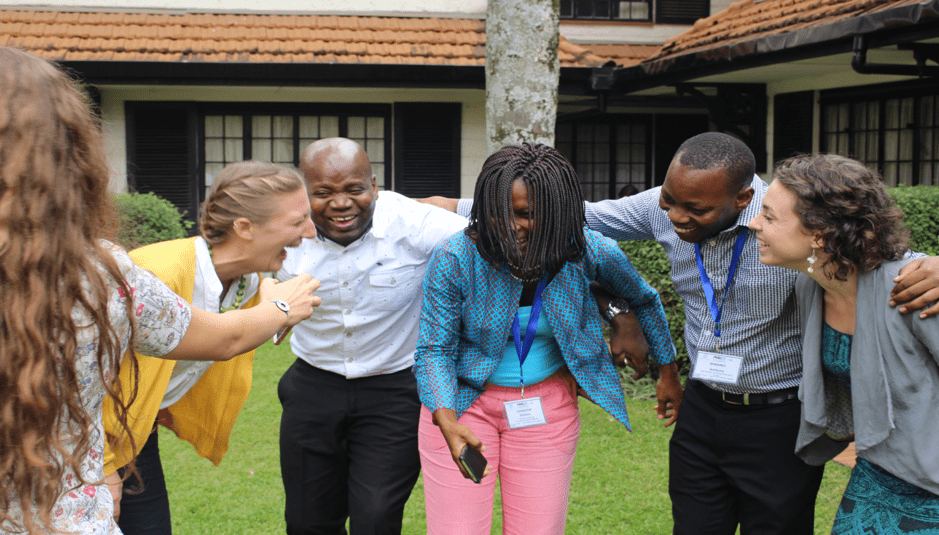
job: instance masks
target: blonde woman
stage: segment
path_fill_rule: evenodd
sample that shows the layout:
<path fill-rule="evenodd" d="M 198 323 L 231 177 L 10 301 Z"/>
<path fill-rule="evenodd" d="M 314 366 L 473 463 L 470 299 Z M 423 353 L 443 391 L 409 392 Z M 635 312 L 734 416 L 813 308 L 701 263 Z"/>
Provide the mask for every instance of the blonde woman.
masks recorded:
<path fill-rule="evenodd" d="M 310 217 L 310 206 L 303 179 L 294 171 L 266 162 L 248 161 L 229 165 L 217 176 L 202 208 L 201 236 L 154 244 L 129 253 L 136 264 L 151 271 L 192 306 L 205 310 L 221 312 L 254 306 L 260 301 L 257 292 L 260 278 L 257 272 L 276 272 L 286 258 L 287 249 L 317 235 Z M 199 455 L 218 465 L 227 450 L 233 424 L 250 391 L 254 350 L 225 362 L 201 361 L 178 362 L 142 356 L 138 358 L 141 372 L 137 395 L 128 411 L 136 449 L 132 450 L 126 441 L 122 450 L 105 452 L 105 469 L 110 481 L 120 488 L 124 465 L 137 456 L 137 475 L 131 477 L 120 496 L 118 523 L 125 535 L 172 533 L 169 502 L 158 446 L 157 422 L 192 444 Z M 105 421 L 109 433 L 118 423 L 112 418 Z M 129 384 L 122 370 L 122 384 Z M 111 490 L 118 497 L 117 487 Z"/>

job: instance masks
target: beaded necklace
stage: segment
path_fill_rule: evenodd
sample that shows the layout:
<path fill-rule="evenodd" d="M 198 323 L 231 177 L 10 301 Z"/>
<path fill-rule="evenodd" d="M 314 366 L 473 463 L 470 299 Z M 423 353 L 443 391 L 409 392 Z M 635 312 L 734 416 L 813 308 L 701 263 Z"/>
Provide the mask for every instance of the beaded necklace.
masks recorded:
<path fill-rule="evenodd" d="M 234 302 L 230 307 L 223 307 L 221 303 L 224 296 L 220 296 L 219 309 L 219 313 L 221 313 L 233 310 L 238 309 L 243 300 L 246 286 L 246 278 L 243 273 L 240 278 Z M 214 267 L 214 259 L 211 245 L 208 244 L 208 251 Z"/>

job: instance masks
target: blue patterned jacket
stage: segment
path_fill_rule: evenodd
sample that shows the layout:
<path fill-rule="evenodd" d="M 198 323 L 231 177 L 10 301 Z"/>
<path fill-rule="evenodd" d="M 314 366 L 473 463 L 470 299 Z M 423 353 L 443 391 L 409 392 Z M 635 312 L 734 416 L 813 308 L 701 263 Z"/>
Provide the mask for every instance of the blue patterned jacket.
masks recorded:
<path fill-rule="evenodd" d="M 522 291 L 522 284 L 512 277 L 506 266 L 494 267 L 481 257 L 472 241 L 463 233 L 458 233 L 437 247 L 427 269 L 424 281 L 424 297 L 414 370 L 422 403 L 432 411 L 442 408 L 454 408 L 459 418 L 485 390 L 484 384 L 497 367 L 511 338 L 511 328 Z M 579 262 L 568 262 L 544 290 L 542 306 L 568 368 L 593 401 L 629 428 L 629 422 L 620 381 L 601 330 L 601 321 L 595 300 L 589 289 L 590 281 L 596 281 L 613 293 L 626 299 L 636 313 L 656 364 L 668 364 L 674 360 L 675 350 L 658 293 L 641 277 L 614 241 L 586 229 L 586 255 Z"/>

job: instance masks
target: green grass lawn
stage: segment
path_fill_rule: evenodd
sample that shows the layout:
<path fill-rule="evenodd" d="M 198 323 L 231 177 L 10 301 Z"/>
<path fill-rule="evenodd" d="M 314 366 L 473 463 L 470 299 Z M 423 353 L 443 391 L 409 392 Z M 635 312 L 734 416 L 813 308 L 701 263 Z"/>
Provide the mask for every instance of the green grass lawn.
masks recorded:
<path fill-rule="evenodd" d="M 278 457 L 278 433 L 281 410 L 276 393 L 277 381 L 294 359 L 287 344 L 278 347 L 268 344 L 258 350 L 255 362 L 253 390 L 235 426 L 228 454 L 219 468 L 197 456 L 191 446 L 162 428 L 160 446 L 169 489 L 175 535 L 271 534 L 284 532 L 283 509 L 284 500 Z M 670 503 L 667 492 L 667 448 L 671 429 L 664 429 L 656 419 L 653 409 L 654 402 L 626 399 L 634 431 L 628 432 L 600 409 L 581 399 L 582 429 L 574 471 L 567 526 L 568 534 L 639 534 L 662 535 L 671 533 Z M 816 534 L 828 534 L 850 470 L 829 462 L 816 505 Z M 420 479 L 406 507 L 403 534 L 412 535 L 425 533 L 423 489 Z M 501 533 L 498 499 L 492 533 Z"/>

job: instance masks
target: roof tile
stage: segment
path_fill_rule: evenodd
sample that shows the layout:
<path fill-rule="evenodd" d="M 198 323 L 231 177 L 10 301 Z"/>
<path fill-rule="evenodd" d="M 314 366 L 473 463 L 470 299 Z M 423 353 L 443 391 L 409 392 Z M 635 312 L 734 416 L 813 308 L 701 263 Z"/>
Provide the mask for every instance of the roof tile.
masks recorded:
<path fill-rule="evenodd" d="M 48 59 L 130 61 L 378 63 L 392 64 L 483 65 L 485 61 L 485 24 L 482 20 L 466 19 L 300 15 L 123 13 L 47 11 L 10 7 L 0 9 L 0 44 L 18 46 Z M 623 50 L 590 49 L 596 45 L 573 45 L 561 37 L 560 50 L 561 66 L 587 66 L 604 63 L 608 57 L 619 58 Z"/>
<path fill-rule="evenodd" d="M 920 3 L 922 0 L 741 0 L 730 5 L 726 9 L 707 18 L 700 19 L 688 30 L 668 40 L 658 53 L 646 60 L 651 62 L 670 57 L 708 49 L 744 40 L 748 40 L 830 24 L 839 20 L 889 8 Z"/>

